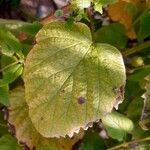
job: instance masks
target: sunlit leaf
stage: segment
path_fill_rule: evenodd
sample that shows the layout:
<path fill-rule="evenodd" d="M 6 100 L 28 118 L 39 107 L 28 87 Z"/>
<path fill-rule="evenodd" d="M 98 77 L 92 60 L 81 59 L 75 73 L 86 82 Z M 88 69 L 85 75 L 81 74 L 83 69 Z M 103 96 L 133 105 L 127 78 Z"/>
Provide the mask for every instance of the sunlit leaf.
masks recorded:
<path fill-rule="evenodd" d="M 117 2 L 119 0 L 93 0 L 94 4 L 94 6 L 95 10 L 101 13 L 103 13 L 102 7 L 108 5 L 112 4 Z"/>
<path fill-rule="evenodd" d="M 82 138 L 83 134 L 83 132 L 80 132 L 80 134 L 75 136 L 71 139 L 67 137 L 58 139 L 59 138 L 45 138 L 40 135 L 36 130 L 32 124 L 32 123 L 28 115 L 28 107 L 25 100 L 24 88 L 22 87 L 18 87 L 12 91 L 10 95 L 10 99 L 9 116 L 9 122 L 16 127 L 16 136 L 18 140 L 22 142 L 27 144 L 31 149 L 34 147 L 48 145 L 46 146 L 56 147 L 56 150 L 58 147 L 58 150 L 70 150 L 75 143 L 80 139 Z"/>
<path fill-rule="evenodd" d="M 86 25 L 79 23 L 74 24 L 71 29 L 68 29 L 66 23 L 60 22 L 52 22 L 42 28 L 36 37 L 37 43 L 30 52 L 26 59 L 24 76 L 25 86 L 25 94 L 27 103 L 29 106 L 29 114 L 36 129 L 45 137 L 55 137 L 64 136 L 67 134 L 71 136 L 81 128 L 86 128 L 88 123 L 95 121 L 100 118 L 115 107 L 117 108 L 118 104 L 122 102 L 125 80 L 125 70 L 121 54 L 117 49 L 109 45 L 105 44 L 93 43 L 92 40 L 90 30 Z"/>
<path fill-rule="evenodd" d="M 91 3 L 91 0 L 75 0 L 78 7 L 82 9 L 85 8 L 89 7 Z"/>
<path fill-rule="evenodd" d="M 119 139 L 117 140 L 122 141 L 128 131 L 131 131 L 133 128 L 133 124 L 131 120 L 123 115 L 116 112 L 112 112 L 114 113 L 111 113 L 102 118 L 102 121 L 107 130 L 109 136 L 115 139 Z"/>

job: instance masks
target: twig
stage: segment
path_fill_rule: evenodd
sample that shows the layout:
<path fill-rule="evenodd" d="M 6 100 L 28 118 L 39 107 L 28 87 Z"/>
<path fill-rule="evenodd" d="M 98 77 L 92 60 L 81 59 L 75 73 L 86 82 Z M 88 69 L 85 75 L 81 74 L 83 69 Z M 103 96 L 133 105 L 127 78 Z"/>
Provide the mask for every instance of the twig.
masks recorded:
<path fill-rule="evenodd" d="M 146 41 L 148 42 L 145 42 L 142 44 L 134 47 L 130 49 L 125 50 L 127 51 L 122 52 L 123 56 L 127 56 L 141 51 L 146 48 L 150 47 L 150 41 Z"/>
<path fill-rule="evenodd" d="M 129 147 L 127 146 L 131 145 L 135 143 L 138 143 L 146 141 L 149 141 L 150 139 L 150 137 L 146 137 L 146 138 L 135 140 L 128 142 L 123 143 L 119 145 L 115 146 L 111 148 L 106 149 L 109 150 L 116 150 L 122 147 Z"/>
<path fill-rule="evenodd" d="M 10 67 L 15 65 L 19 63 L 23 63 L 23 60 L 20 60 L 16 61 L 6 66 L 1 69 L 0 68 L 0 72 L 2 72 L 7 69 L 10 68 Z"/>
<path fill-rule="evenodd" d="M 129 72 L 130 74 L 136 71 L 141 69 L 150 68 L 150 64 L 146 65 L 144 65 L 136 68 L 134 69 L 128 70 L 128 74 Z"/>
<path fill-rule="evenodd" d="M 90 27 L 92 35 L 93 41 L 94 39 L 94 35 L 95 27 L 93 17 L 93 8 L 91 7 L 87 8 L 86 7 L 86 12 L 88 17 L 90 21 Z"/>

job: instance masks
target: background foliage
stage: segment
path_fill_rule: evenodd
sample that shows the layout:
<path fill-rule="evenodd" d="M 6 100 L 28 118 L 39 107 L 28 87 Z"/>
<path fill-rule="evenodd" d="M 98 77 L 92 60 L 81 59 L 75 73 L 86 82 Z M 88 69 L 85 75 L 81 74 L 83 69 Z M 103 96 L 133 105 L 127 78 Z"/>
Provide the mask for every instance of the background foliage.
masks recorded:
<path fill-rule="evenodd" d="M 0 25 L 0 150 L 19 150 L 23 149 L 50 150 L 97 150 L 101 149 L 116 150 L 132 149 L 141 150 L 150 150 L 150 54 L 150 0 L 87 0 L 73 0 L 60 10 L 60 3 L 58 6 L 56 1 L 50 5 L 54 5 L 53 10 L 46 18 L 41 19 L 42 10 L 38 7 L 39 11 L 31 11 L 31 14 L 22 9 L 22 1 L 15 0 L 9 1 L 0 0 L 0 9 L 4 8 L 1 14 Z M 79 72 L 74 73 L 78 79 L 86 75 L 83 71 L 86 65 L 92 67 L 91 72 L 86 73 L 90 80 L 89 87 L 93 87 L 97 82 L 97 71 L 94 72 L 95 66 L 91 63 L 99 56 L 94 54 L 94 48 L 92 49 L 88 59 L 80 57 L 90 42 L 95 43 L 101 43 L 100 49 L 102 49 L 101 55 L 108 55 L 100 58 L 105 60 L 103 65 L 99 67 L 102 71 L 105 65 L 110 67 L 110 77 L 106 78 L 108 74 L 106 70 L 103 72 L 102 81 L 99 81 L 104 90 L 100 93 L 105 100 L 100 107 L 100 111 L 107 105 L 110 110 L 114 107 L 112 113 L 108 113 L 105 109 L 106 115 L 102 113 L 94 119 L 89 120 L 88 129 L 84 131 L 81 127 L 82 125 L 78 127 L 79 132 L 75 133 L 71 138 L 71 134 L 67 135 L 71 128 L 81 124 L 82 118 L 78 123 L 76 120 L 75 114 L 71 113 L 68 116 L 68 121 L 70 118 L 70 124 L 63 126 L 58 116 L 60 109 L 58 106 L 53 123 L 54 128 L 53 133 L 60 135 L 62 131 L 64 135 L 58 138 L 51 136 L 51 131 L 47 137 L 43 132 L 48 134 L 50 123 L 40 127 L 40 121 L 34 120 L 34 117 L 43 120 L 43 112 L 48 110 L 51 115 L 54 106 L 48 105 L 51 109 L 45 108 L 46 103 L 42 103 L 38 110 L 36 106 L 38 102 L 36 95 L 40 95 L 41 102 L 50 94 L 49 90 L 44 90 L 45 86 L 35 94 L 32 90 L 37 88 L 31 83 L 41 84 L 39 79 L 35 81 L 35 77 L 49 74 L 53 71 L 52 66 L 64 68 L 62 60 L 68 65 L 75 64 L 73 67 L 76 69 L 76 62 L 81 59 L 84 63 L 77 68 Z M 65 48 L 71 44 L 78 45 L 70 48 L 68 52 L 77 51 L 78 55 L 69 53 L 67 55 L 64 53 L 49 59 L 47 63 L 40 64 L 35 70 L 30 71 L 30 67 L 36 64 L 50 55 L 47 50 L 55 50 Z M 122 55 L 126 70 L 126 85 L 124 91 L 117 87 L 122 85 L 118 84 L 112 91 L 109 91 L 119 80 L 124 85 L 125 75 L 123 71 L 117 72 L 113 64 L 121 59 L 121 53 Z M 122 99 L 121 94 L 124 93 L 124 101 L 117 107 L 119 101 L 115 104 L 111 105 L 112 100 L 106 104 L 114 91 L 120 100 Z M 65 27 L 60 23 L 60 27 L 56 29 L 59 23 L 46 25 L 55 20 L 65 21 Z M 68 73 L 64 71 L 55 82 L 61 84 L 63 80 L 59 80 Z M 36 43 L 45 38 L 58 37 L 53 40 L 49 39 L 39 44 L 39 49 Z M 77 43 L 65 40 L 65 37 L 72 38 L 75 40 L 79 40 Z M 85 28 L 75 26 L 74 22 L 81 22 Z M 83 97 L 77 98 L 81 104 L 87 100 Z M 29 100 L 30 94 L 34 93 L 35 99 Z M 41 70 L 48 65 L 49 71 Z M 89 110 L 87 113 L 90 119 L 92 114 Z M 50 85 L 50 90 L 56 86 Z M 66 110 L 66 104 L 61 110 Z M 88 105 L 91 109 L 94 106 L 90 104 Z M 90 93 L 89 95 L 96 95 L 97 93 Z M 77 89 L 83 88 L 83 86 L 78 86 Z M 55 98 L 62 97 L 63 93 Z M 114 70 L 115 77 L 111 74 Z M 118 54 L 114 56 L 114 50 Z M 66 101 L 68 95 L 64 95 Z M 109 90 L 108 94 L 103 91 Z M 19 14 L 17 18 L 14 13 Z M 79 80 L 84 82 L 85 78 Z M 78 42 L 85 42 L 85 45 Z M 107 47 L 106 44 L 113 45 Z M 119 64 L 124 67 L 123 63 Z M 58 39 L 62 36 L 62 40 Z M 51 95 L 55 92 L 55 88 Z M 40 1 L 37 5 L 40 6 Z M 50 32 L 47 34 L 44 32 Z M 101 84 L 105 81 L 105 84 Z"/>

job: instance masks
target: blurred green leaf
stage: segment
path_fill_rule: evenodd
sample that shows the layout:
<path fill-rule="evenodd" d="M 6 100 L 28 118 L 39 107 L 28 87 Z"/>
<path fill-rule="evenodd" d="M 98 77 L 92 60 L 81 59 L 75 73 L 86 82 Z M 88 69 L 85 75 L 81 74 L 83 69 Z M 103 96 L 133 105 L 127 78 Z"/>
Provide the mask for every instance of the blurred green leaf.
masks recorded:
<path fill-rule="evenodd" d="M 12 83 L 14 81 L 21 75 L 23 71 L 23 67 L 22 64 L 16 64 L 12 66 L 4 70 L 6 71 L 3 71 L 3 81 L 8 84 Z"/>
<path fill-rule="evenodd" d="M 0 87 L 0 103 L 6 106 L 10 105 L 9 104 L 9 88 L 7 84 L 6 86 L 4 86 Z"/>
<path fill-rule="evenodd" d="M 104 142 L 100 137 L 98 133 L 98 132 L 87 131 L 83 139 L 82 145 L 81 146 L 81 150 L 106 150 L 105 143 Z"/>
<path fill-rule="evenodd" d="M 17 58 L 15 57 L 9 57 L 5 55 L 4 54 L 1 58 L 1 64 L 3 77 L 1 81 L 0 82 L 0 87 L 2 87 L 4 85 L 12 83 L 14 81 L 22 74 L 23 70 L 23 64 L 18 62 Z"/>
<path fill-rule="evenodd" d="M 146 38 L 150 36 L 150 10 L 145 12 L 144 11 L 144 15 L 143 13 L 140 19 L 140 28 L 138 34 L 138 39 L 141 40 Z"/>
<path fill-rule="evenodd" d="M 109 136 L 120 141 L 123 140 L 123 139 L 127 132 L 131 131 L 132 129 L 133 131 L 133 126 L 134 128 L 132 121 L 130 119 L 123 115 L 118 113 L 119 112 L 113 112 L 109 114 L 107 114 L 104 118 L 103 116 L 102 121 L 107 130 Z"/>
<path fill-rule="evenodd" d="M 18 144 L 16 139 L 10 135 L 4 135 L 4 136 L 0 138 L 0 150 L 22 150 L 20 146 Z"/>
<path fill-rule="evenodd" d="M 97 42 L 104 43 L 108 43 L 118 48 L 125 48 L 125 47 L 127 43 L 127 38 L 125 34 L 126 34 L 126 31 L 123 25 L 117 23 L 113 23 L 107 26 L 105 26 L 96 31 L 95 35 L 94 38 L 95 36 L 95 41 Z"/>
<path fill-rule="evenodd" d="M 14 34 L 16 35 L 20 32 L 24 32 L 34 35 L 37 33 L 42 26 L 39 22 L 29 23 L 30 22 L 25 22 L 17 20 L 1 19 L 0 20 L 0 28 L 9 30 L 10 31 Z"/>
<path fill-rule="evenodd" d="M 1 68 L 3 68 L 10 64 L 15 62 L 16 60 L 17 62 L 17 58 L 14 56 L 8 57 L 10 56 L 4 55 L 2 55 L 0 60 L 1 66 Z"/>
<path fill-rule="evenodd" d="M 143 77 L 146 77 L 150 72 L 150 67 L 146 68 L 144 68 L 136 71 L 130 75 L 128 76 L 128 80 L 129 80 L 132 81 L 130 80 L 137 82 L 138 82 L 143 79 L 145 78 Z"/>
<path fill-rule="evenodd" d="M 89 7 L 91 3 L 91 0 L 75 0 L 75 2 L 78 8 L 79 7 L 81 9 L 83 9 Z"/>
<path fill-rule="evenodd" d="M 94 6 L 95 10 L 101 13 L 103 12 L 102 9 L 103 6 L 109 5 L 117 2 L 119 0 L 93 0 L 94 4 Z"/>
<path fill-rule="evenodd" d="M 21 45 L 19 41 L 11 32 L 4 29 L 1 29 L 0 27 L 0 49 L 2 53 L 6 55 L 11 56 L 16 52 L 17 53 L 21 53 Z"/>

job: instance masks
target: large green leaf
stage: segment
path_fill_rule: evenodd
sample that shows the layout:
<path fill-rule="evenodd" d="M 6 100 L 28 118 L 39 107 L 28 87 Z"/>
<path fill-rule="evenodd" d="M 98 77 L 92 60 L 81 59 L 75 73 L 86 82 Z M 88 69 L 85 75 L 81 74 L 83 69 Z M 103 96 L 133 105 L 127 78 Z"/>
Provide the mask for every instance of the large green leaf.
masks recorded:
<path fill-rule="evenodd" d="M 67 29 L 67 24 L 62 22 L 52 22 L 42 28 L 36 37 L 37 43 L 30 52 L 26 59 L 24 76 L 25 86 L 25 92 L 26 100 L 29 106 L 29 114 L 36 129 L 45 137 L 55 137 L 64 136 L 67 134 L 71 136 L 73 132 L 77 132 L 81 128 L 87 128 L 89 122 L 95 121 L 109 112 L 121 102 L 123 98 L 123 88 L 125 84 L 125 70 L 121 54 L 117 49 L 109 45 L 105 44 L 93 43 L 90 31 L 86 25 L 79 23 L 74 24 L 71 29 Z"/>
<path fill-rule="evenodd" d="M 59 150 L 70 150 L 74 144 L 80 140 L 83 136 L 83 132 L 79 132 L 81 133 L 75 136 L 71 139 L 69 137 L 63 138 L 45 138 L 40 135 L 36 130 L 33 125 L 30 118 L 29 119 L 28 111 L 28 107 L 25 100 L 25 91 L 23 87 L 19 86 L 11 91 L 10 94 L 10 99 L 9 116 L 9 120 L 8 120 L 10 124 L 14 125 L 14 126 L 16 130 L 16 136 L 18 140 L 19 141 L 20 141 L 27 144 L 30 149 L 33 149 L 33 147 L 50 146 L 55 147 Z"/>

